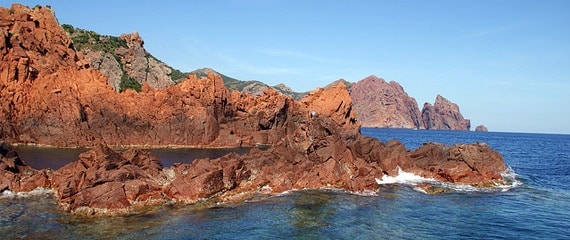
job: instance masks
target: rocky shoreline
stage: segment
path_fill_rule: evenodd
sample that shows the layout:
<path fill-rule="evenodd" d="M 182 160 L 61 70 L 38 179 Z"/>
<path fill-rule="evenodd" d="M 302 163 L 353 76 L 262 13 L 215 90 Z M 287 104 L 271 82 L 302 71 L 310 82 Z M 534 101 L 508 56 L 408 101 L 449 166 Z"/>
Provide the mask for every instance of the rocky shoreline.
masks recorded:
<path fill-rule="evenodd" d="M 397 175 L 399 169 L 427 178 L 479 187 L 489 187 L 504 183 L 501 173 L 506 167 L 501 155 L 482 143 L 448 146 L 429 142 L 414 150 L 408 150 L 398 141 L 381 142 L 360 134 L 360 122 L 353 107 L 351 98 L 344 83 L 313 91 L 298 102 L 269 88 L 260 97 L 227 90 L 220 76 L 210 73 L 201 79 L 192 74 L 182 82 L 163 90 L 157 90 L 144 83 L 140 92 L 129 90 L 119 93 L 109 87 L 107 77 L 91 67 L 58 23 L 51 9 L 44 7 L 29 8 L 14 4 L 11 9 L 0 8 L 0 35 L 4 36 L 0 42 L 0 128 L 1 151 L 0 174 L 0 191 L 25 192 L 41 187 L 53 189 L 60 207 L 75 214 L 96 215 L 124 214 L 141 207 L 176 202 L 191 204 L 204 199 L 218 198 L 220 202 L 244 200 L 256 193 L 274 194 L 296 189 L 336 188 L 354 192 L 378 191 L 377 178 Z M 140 149 L 130 149 L 123 152 L 115 152 L 107 146 L 189 146 L 212 147 L 253 147 L 258 145 L 269 147 L 265 150 L 254 148 L 245 155 L 230 154 L 214 159 L 201 159 L 167 168 L 153 155 Z M 33 169 L 21 160 L 8 142 L 66 147 L 94 147 L 58 170 Z"/>
<path fill-rule="evenodd" d="M 52 189 L 61 208 L 74 214 L 85 215 L 106 215 L 129 214 L 149 206 L 163 205 L 169 203 L 194 204 L 207 200 L 213 204 L 243 201 L 261 195 L 269 196 L 293 190 L 312 189 L 338 189 L 358 193 L 374 193 L 380 190 L 377 180 L 387 176 L 397 176 L 400 169 L 424 177 L 452 183 L 492 188 L 505 182 L 501 175 L 506 168 L 500 155 L 481 143 L 466 145 L 445 146 L 441 144 L 427 143 L 414 151 L 407 151 L 400 142 L 394 140 L 384 144 L 368 137 L 359 136 L 357 140 L 347 145 L 338 142 L 325 145 L 325 149 L 307 154 L 281 145 L 262 150 L 255 148 L 243 155 L 232 153 L 216 159 L 198 159 L 189 164 L 175 164 L 169 168 L 163 168 L 161 161 L 148 152 L 140 149 L 131 149 L 121 152 L 114 151 L 102 144 L 80 155 L 78 160 L 54 171 L 49 169 L 36 170 L 26 165 L 8 143 L 1 143 L 0 191 L 25 192 L 40 188 Z M 429 193 L 443 192 L 429 184 L 417 185 Z"/>

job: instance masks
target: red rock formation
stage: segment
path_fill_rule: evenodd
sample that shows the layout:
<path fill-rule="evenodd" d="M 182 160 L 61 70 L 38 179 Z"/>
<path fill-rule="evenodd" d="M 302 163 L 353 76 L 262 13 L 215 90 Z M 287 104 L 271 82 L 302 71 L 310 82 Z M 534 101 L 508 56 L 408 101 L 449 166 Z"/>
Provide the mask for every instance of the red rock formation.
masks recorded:
<path fill-rule="evenodd" d="M 50 171 L 48 170 L 43 170 L 39 171 L 31 168 L 24 162 L 20 158 L 11 145 L 5 142 L 0 142 L 0 193 L 6 190 L 10 190 L 14 192 L 27 192 L 39 187 L 50 187 L 49 177 Z"/>
<path fill-rule="evenodd" d="M 464 119 L 460 112 L 457 104 L 451 102 L 445 98 L 440 95 L 438 95 L 435 102 L 433 106 L 429 103 L 425 103 L 422 112 L 422 119 L 425 129 L 432 130 L 455 130 L 470 131 L 470 120 Z"/>
<path fill-rule="evenodd" d="M 492 186 L 502 179 L 501 172 L 496 170 L 499 169 L 505 170 L 506 168 L 504 161 L 496 161 L 502 158 L 500 154 L 490 149 L 487 144 L 483 143 L 465 144 L 457 144 L 453 146 L 446 146 L 442 144 L 434 143 L 425 143 L 424 145 L 410 152 L 411 157 L 416 166 L 407 171 L 415 172 L 425 177 L 429 177 L 448 182 L 471 185 L 479 187 L 483 187 Z M 419 167 L 421 170 L 414 169 Z"/>
<path fill-rule="evenodd" d="M 128 91 L 118 94 L 106 84 L 107 80 L 100 72 L 84 68 L 89 66 L 81 56 L 73 51 L 70 40 L 61 28 L 48 8 L 36 8 L 32 10 L 15 4 L 12 10 L 2 9 L 0 15 L 3 19 L 2 32 L 5 36 L 0 63 L 0 97 L 2 101 L 0 108 L 0 137 L 13 142 L 46 144 L 56 146 L 92 146 L 96 139 L 110 145 L 174 145 L 197 146 L 237 146 L 261 144 L 272 144 L 283 138 L 283 131 L 277 127 L 293 101 L 272 91 L 265 95 L 257 97 L 236 93 L 230 94 L 224 86 L 220 76 L 211 74 L 205 79 L 197 79 L 192 75 L 182 83 L 160 91 L 143 86 L 143 93 Z M 22 32 L 18 36 L 13 32 Z"/>
<path fill-rule="evenodd" d="M 350 96 L 344 84 L 314 91 L 298 102 L 271 89 L 256 97 L 236 92 L 227 92 L 220 76 L 210 73 L 206 78 L 198 79 L 193 74 L 179 84 L 164 90 L 155 90 L 144 84 L 141 93 L 126 91 L 119 94 L 106 85 L 107 79 L 98 71 L 87 69 L 81 56 L 73 51 L 53 15 L 47 8 L 30 9 L 15 5 L 12 10 L 0 9 L 2 32 L 6 37 L 0 51 L 3 60 L 0 64 L 0 138 L 18 142 L 47 144 L 58 146 L 97 146 L 92 150 L 81 155 L 78 160 L 54 172 L 33 170 L 20 161 L 9 147 L 3 147 L 0 168 L 0 188 L 15 191 L 25 191 L 40 186 L 50 186 L 55 190 L 60 206 L 75 213 L 92 214 L 111 214 L 129 212 L 139 206 L 159 204 L 169 200 L 190 203 L 206 198 L 217 198 L 222 201 L 237 201 L 257 193 L 278 193 L 292 189 L 332 187 L 356 192 L 377 190 L 376 178 L 397 174 L 398 167 L 410 172 L 447 181 L 478 186 L 489 186 L 502 181 L 499 173 L 506 169 L 501 156 L 482 144 L 448 146 L 429 144 L 409 153 L 398 140 L 385 143 L 360 135 L 360 123 L 357 119 Z M 272 145 L 266 152 L 255 148 L 243 156 L 232 154 L 213 160 L 201 159 L 189 164 L 177 164 L 168 169 L 163 169 L 158 160 L 145 151 L 131 150 L 121 153 L 115 152 L 97 142 L 117 145 L 252 146 L 259 144 Z"/>
<path fill-rule="evenodd" d="M 66 165 L 53 173 L 51 178 L 52 186 L 55 190 L 59 205 L 64 209 L 81 214 L 108 214 L 125 213 L 138 206 L 153 205 L 165 203 L 168 199 L 162 195 L 162 187 L 166 182 L 171 181 L 168 176 L 163 170 L 161 162 L 148 152 L 139 150 L 129 150 L 120 154 L 102 145 L 97 145 L 94 149 L 80 155 L 78 160 Z"/>
<path fill-rule="evenodd" d="M 362 127 L 387 128 L 398 128 L 419 129 L 421 125 L 421 115 L 418 108 L 418 105 L 414 98 L 410 97 L 398 83 L 393 81 L 388 83 L 382 79 L 375 76 L 370 76 L 352 85 L 350 90 L 350 94 L 354 102 L 354 107 L 358 114 L 358 118 L 362 123 Z"/>

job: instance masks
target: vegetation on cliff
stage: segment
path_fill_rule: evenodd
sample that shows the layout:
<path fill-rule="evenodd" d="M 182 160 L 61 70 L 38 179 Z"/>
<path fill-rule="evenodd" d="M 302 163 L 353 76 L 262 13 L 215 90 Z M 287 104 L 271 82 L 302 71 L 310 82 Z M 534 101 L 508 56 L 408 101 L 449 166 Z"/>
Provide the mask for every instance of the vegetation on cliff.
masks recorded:
<path fill-rule="evenodd" d="M 63 24 L 62 27 L 69 35 L 73 43 L 73 47 L 78 51 L 84 53 L 92 62 L 95 68 L 101 71 L 110 78 L 110 85 L 118 91 L 129 89 L 140 91 L 143 82 L 152 81 L 150 75 L 155 75 L 154 80 L 158 82 L 152 87 L 159 88 L 166 87 L 172 85 L 185 79 L 189 73 L 185 73 L 166 64 L 142 48 L 142 39 L 140 45 L 134 44 L 130 45 L 127 41 L 128 38 L 123 36 L 117 37 L 116 36 L 102 35 L 93 31 L 76 28 L 69 24 Z M 127 58 L 138 64 L 144 64 L 144 75 L 140 75 L 140 69 L 130 69 L 126 66 Z M 112 56 L 111 63 L 104 64 L 105 55 Z M 158 69 L 166 68 L 153 73 L 153 62 L 154 66 L 159 65 Z M 94 52 L 102 52 L 102 54 L 90 54 Z M 163 83 L 166 78 L 169 82 Z M 132 41 L 139 41 L 137 39 Z"/>

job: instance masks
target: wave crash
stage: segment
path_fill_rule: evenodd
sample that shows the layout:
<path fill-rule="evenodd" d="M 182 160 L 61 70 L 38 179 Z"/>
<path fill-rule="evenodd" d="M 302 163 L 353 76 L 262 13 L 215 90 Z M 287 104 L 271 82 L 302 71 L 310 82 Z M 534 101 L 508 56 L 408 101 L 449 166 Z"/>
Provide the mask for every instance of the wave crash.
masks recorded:
<path fill-rule="evenodd" d="M 398 169 L 398 175 L 392 176 L 384 175 L 381 179 L 375 178 L 376 182 L 380 185 L 396 184 L 410 186 L 413 190 L 427 194 L 435 194 L 455 192 L 462 193 L 482 193 L 505 192 L 523 185 L 521 181 L 517 179 L 517 175 L 512 168 L 508 167 L 501 175 L 503 178 L 503 183 L 490 187 L 477 187 L 469 185 L 446 182 L 431 178 L 427 178 L 416 175 L 415 174 L 403 171 L 399 166 Z"/>

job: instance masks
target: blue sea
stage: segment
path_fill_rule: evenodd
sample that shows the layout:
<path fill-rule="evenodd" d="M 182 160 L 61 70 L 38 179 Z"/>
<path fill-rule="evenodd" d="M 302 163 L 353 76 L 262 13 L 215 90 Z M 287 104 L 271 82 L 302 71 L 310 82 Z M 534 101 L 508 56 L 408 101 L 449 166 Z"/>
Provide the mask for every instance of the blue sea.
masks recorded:
<path fill-rule="evenodd" d="M 449 144 L 462 143 L 485 142 L 502 154 L 507 164 L 516 174 L 516 186 L 502 191 L 475 191 L 471 189 L 435 195 L 424 194 L 406 183 L 381 185 L 376 195 L 361 195 L 332 190 L 314 190 L 294 191 L 268 198 L 208 208 L 201 204 L 180 206 L 172 205 L 150 208 L 143 213 L 128 216 L 85 218 L 71 215 L 58 209 L 51 193 L 41 190 L 26 194 L 14 194 L 4 193 L 0 198 L 0 238 L 7 239 L 244 239 L 570 239 L 570 135 L 482 132 L 426 131 L 383 129 L 362 129 L 362 133 L 383 141 L 399 138 L 409 150 L 429 141 Z M 46 166 L 57 168 L 76 157 L 79 151 L 67 149 L 54 150 L 21 148 L 21 157 L 34 167 Z M 175 161 L 192 161 L 194 155 L 215 157 L 229 150 L 154 150 L 163 160 L 166 166 Z"/>

